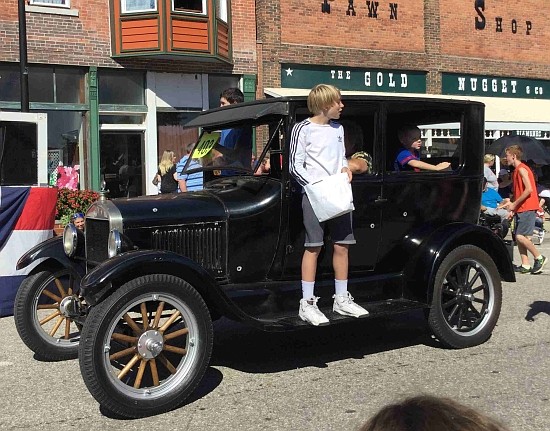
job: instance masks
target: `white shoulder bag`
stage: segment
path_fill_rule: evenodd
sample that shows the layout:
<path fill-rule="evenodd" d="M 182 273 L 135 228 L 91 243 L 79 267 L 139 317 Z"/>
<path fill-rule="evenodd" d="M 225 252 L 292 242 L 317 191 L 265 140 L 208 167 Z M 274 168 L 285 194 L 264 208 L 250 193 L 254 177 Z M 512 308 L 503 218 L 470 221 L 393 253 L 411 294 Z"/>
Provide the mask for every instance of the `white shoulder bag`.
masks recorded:
<path fill-rule="evenodd" d="M 305 185 L 304 189 L 310 202 L 314 212 L 320 223 L 350 212 L 354 210 L 352 189 L 346 172 L 328 176 L 310 184 Z"/>

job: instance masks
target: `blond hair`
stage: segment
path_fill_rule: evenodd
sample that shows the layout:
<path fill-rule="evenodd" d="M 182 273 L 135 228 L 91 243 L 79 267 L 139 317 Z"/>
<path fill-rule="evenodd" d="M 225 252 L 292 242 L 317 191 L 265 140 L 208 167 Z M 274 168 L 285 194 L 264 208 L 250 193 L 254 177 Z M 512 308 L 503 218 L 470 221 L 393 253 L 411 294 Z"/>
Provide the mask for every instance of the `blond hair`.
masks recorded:
<path fill-rule="evenodd" d="M 165 175 L 172 167 L 174 164 L 173 160 L 174 156 L 174 152 L 172 151 L 167 151 L 169 150 L 165 151 L 164 152 L 159 165 L 159 171 L 161 175 Z"/>
<path fill-rule="evenodd" d="M 509 153 L 516 156 L 516 159 L 520 161 L 522 160 L 523 152 L 522 148 L 518 145 L 514 145 L 510 146 L 505 149 L 505 153 Z"/>
<path fill-rule="evenodd" d="M 325 109 L 331 106 L 334 102 L 338 102 L 341 98 L 341 94 L 338 88 L 332 85 L 326 84 L 319 84 L 314 86 L 310 92 L 307 99 L 307 105 L 310 112 L 314 115 L 321 113 Z"/>
<path fill-rule="evenodd" d="M 489 163 L 495 160 L 495 155 L 491 154 L 485 154 L 484 157 L 484 163 Z"/>

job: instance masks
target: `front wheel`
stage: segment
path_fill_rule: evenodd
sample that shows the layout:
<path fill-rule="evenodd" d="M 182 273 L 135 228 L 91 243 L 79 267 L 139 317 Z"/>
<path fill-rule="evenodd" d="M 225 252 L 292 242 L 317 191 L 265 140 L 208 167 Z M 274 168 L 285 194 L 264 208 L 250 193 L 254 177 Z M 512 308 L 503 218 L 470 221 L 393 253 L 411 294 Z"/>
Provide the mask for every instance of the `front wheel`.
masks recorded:
<path fill-rule="evenodd" d="M 14 304 L 14 317 L 15 325 L 20 337 L 26 345 L 42 359 L 55 361 L 77 358 L 80 335 L 80 325 L 76 322 L 81 320 L 86 307 L 77 295 L 80 279 L 66 269 L 56 270 L 47 269 L 28 276 L 21 284 L 17 292 Z"/>
<path fill-rule="evenodd" d="M 428 319 L 429 324 L 434 334 L 444 346 L 454 348 L 462 348 L 474 346 L 483 343 L 490 337 L 499 317 L 502 300 L 502 286 L 497 267 L 489 255 L 479 248 L 471 245 L 465 245 L 457 248 L 446 256 L 437 272 L 434 283 L 432 303 Z"/>
<path fill-rule="evenodd" d="M 202 298 L 193 287 L 183 280 L 169 275 L 155 274 L 137 278 L 125 284 L 99 304 L 91 309 L 83 329 L 79 355 L 80 368 L 85 383 L 93 397 L 107 410 L 124 417 L 137 418 L 162 413 L 180 406 L 198 385 L 209 363 L 213 342 L 212 323 L 208 309 Z"/>

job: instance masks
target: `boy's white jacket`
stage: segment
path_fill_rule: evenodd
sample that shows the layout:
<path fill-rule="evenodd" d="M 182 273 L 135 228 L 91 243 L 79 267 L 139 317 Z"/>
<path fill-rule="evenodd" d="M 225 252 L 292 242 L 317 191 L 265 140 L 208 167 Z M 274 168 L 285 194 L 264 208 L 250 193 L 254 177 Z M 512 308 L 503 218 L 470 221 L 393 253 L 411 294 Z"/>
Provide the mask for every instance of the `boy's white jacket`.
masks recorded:
<path fill-rule="evenodd" d="M 329 175 L 333 175 L 340 172 L 343 167 L 347 167 L 348 163 L 345 156 L 344 135 L 344 129 L 339 123 L 331 121 L 325 125 L 317 124 L 310 121 L 310 118 L 294 125 L 291 136 L 290 149 L 290 163 L 289 167 L 291 175 L 296 179 L 299 184 L 303 186 Z"/>

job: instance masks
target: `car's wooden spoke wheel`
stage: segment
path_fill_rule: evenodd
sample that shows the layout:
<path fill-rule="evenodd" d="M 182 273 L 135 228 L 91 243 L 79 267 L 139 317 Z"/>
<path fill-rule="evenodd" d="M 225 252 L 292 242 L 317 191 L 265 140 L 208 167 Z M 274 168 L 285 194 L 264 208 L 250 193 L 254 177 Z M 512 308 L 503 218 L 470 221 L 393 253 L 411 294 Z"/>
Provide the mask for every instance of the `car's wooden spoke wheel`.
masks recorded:
<path fill-rule="evenodd" d="M 79 358 L 82 375 L 90 392 L 105 409 L 126 417 L 140 417 L 160 413 L 181 405 L 200 381 L 207 367 L 212 348 L 212 323 L 208 309 L 202 298 L 194 288 L 183 280 L 176 277 L 162 274 L 154 274 L 135 279 L 117 289 L 113 294 L 91 309 L 83 330 Z"/>
<path fill-rule="evenodd" d="M 41 271 L 27 277 L 20 286 L 15 300 L 14 317 L 19 334 L 27 346 L 43 359 L 55 360 L 76 358 L 80 336 L 80 328 L 74 318 L 81 317 L 86 307 L 84 303 L 76 293 L 79 286 L 79 279 L 66 269 L 57 271 Z"/>
<path fill-rule="evenodd" d="M 177 366 L 183 362 L 188 353 L 193 355 L 194 343 L 188 324 L 193 322 L 186 323 L 181 312 L 172 304 L 151 298 L 151 300 L 142 302 L 131 311 L 124 313 L 111 336 L 111 340 L 105 348 L 108 359 L 116 374 L 118 369 L 117 379 L 136 389 L 149 386 L 158 387 L 160 383 L 173 375 L 177 372 Z"/>

